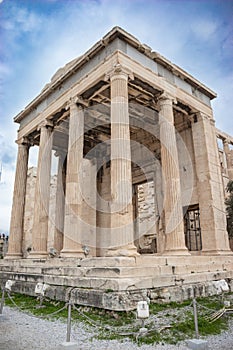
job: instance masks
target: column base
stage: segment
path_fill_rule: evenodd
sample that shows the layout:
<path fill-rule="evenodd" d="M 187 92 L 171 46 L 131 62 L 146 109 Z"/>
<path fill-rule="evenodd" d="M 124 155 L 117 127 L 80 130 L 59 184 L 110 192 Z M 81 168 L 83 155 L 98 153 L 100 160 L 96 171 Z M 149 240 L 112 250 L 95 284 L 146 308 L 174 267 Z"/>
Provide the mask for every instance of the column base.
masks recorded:
<path fill-rule="evenodd" d="M 33 251 L 28 255 L 27 259 L 44 259 L 48 258 L 48 252 L 46 251 Z"/>
<path fill-rule="evenodd" d="M 18 259 L 22 259 L 23 258 L 23 254 L 21 253 L 7 253 L 4 257 L 4 259 L 12 259 L 10 260 L 16 259 L 14 260 Z"/>
<path fill-rule="evenodd" d="M 85 254 L 84 253 L 82 249 L 82 251 L 72 250 L 62 250 L 60 253 L 60 257 L 63 258 L 85 258 Z"/>
<path fill-rule="evenodd" d="M 189 256 L 191 255 L 187 248 L 183 248 L 185 249 L 177 249 L 165 250 L 162 254 L 162 255 L 171 256 L 171 255 L 174 256 Z"/>
<path fill-rule="evenodd" d="M 232 255 L 233 253 L 233 252 L 230 248 L 229 250 L 205 250 L 207 251 L 203 250 L 201 251 L 201 255 L 207 255 L 205 256 L 211 255 L 209 256 L 214 255 Z"/>
<path fill-rule="evenodd" d="M 137 248 L 134 246 L 126 246 L 124 247 L 117 247 L 116 249 L 114 248 L 109 248 L 107 253 L 106 256 L 107 257 L 136 257 L 141 255 L 137 252 Z"/>

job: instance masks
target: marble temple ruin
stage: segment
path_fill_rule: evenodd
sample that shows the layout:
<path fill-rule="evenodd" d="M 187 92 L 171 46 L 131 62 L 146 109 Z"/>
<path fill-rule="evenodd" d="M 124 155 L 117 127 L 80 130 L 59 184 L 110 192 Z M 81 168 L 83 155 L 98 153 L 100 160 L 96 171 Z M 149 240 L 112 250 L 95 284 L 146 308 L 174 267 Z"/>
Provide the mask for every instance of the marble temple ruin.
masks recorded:
<path fill-rule="evenodd" d="M 17 142 L 18 150 L 8 252 L 0 266 L 2 280 L 11 279 L 16 281 L 14 287 L 16 291 L 33 295 L 36 282 L 42 282 L 48 284 L 47 295 L 54 299 L 65 300 L 68 294 L 76 303 L 119 310 L 134 308 L 135 302 L 145 297 L 155 300 L 183 300 L 195 295 L 207 295 L 216 293 L 216 282 L 225 279 L 233 291 L 233 258 L 226 229 L 225 196 L 224 190 L 228 181 L 233 179 L 233 137 L 215 128 L 211 101 L 217 94 L 186 72 L 119 27 L 115 27 L 86 53 L 60 68 L 40 93 L 14 120 L 19 126 Z M 29 152 L 33 152 L 34 148 L 38 149 L 37 169 L 28 169 Z M 52 163 L 58 167 L 56 173 L 51 175 Z"/>

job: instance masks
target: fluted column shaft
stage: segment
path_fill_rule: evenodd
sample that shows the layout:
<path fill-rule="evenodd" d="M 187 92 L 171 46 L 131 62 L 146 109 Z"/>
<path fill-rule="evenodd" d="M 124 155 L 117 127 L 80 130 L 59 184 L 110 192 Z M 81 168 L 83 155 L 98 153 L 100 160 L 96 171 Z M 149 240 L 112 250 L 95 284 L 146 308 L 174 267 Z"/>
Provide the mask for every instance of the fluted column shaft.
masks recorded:
<path fill-rule="evenodd" d="M 174 125 L 173 104 L 172 99 L 167 96 L 162 95 L 159 101 L 160 112 L 159 113 L 160 132 L 161 152 L 161 157 L 164 191 L 164 204 L 165 226 L 165 249 L 164 254 L 171 254 L 178 255 L 189 254 L 185 245 L 183 218 L 181 195 L 179 165 L 175 129 Z"/>
<path fill-rule="evenodd" d="M 14 259 L 22 257 L 22 251 L 23 231 L 24 213 L 25 201 L 27 178 L 28 162 L 29 148 L 29 144 L 22 142 L 18 142 L 18 153 L 17 158 L 15 180 L 14 189 L 12 210 L 11 215 L 10 232 L 9 241 L 8 252 L 5 258 L 10 258 Z"/>
<path fill-rule="evenodd" d="M 227 139 L 223 141 L 224 152 L 226 157 L 227 168 L 227 172 L 229 177 L 229 180 L 233 180 L 233 152 L 230 151 L 228 140 Z"/>
<path fill-rule="evenodd" d="M 52 147 L 53 141 L 52 126 L 51 122 L 46 121 L 40 125 L 38 129 L 40 129 L 40 139 L 38 159 L 37 168 L 37 176 L 35 193 L 34 216 L 32 235 L 32 250 L 28 258 L 42 258 L 47 256 L 48 227 L 49 213 L 50 189 L 51 165 Z"/>
<path fill-rule="evenodd" d="M 137 254 L 135 244 L 134 246 L 133 218 L 132 195 L 131 153 L 130 144 L 130 131 L 128 105 L 128 74 L 122 69 L 118 67 L 110 77 L 111 83 L 111 201 L 111 232 L 110 245 L 108 255 L 128 256 Z"/>
<path fill-rule="evenodd" d="M 64 154 L 60 152 L 58 155 L 59 159 L 58 160 L 57 181 L 56 196 L 56 202 L 55 206 L 56 210 L 55 215 L 55 220 L 54 241 L 54 248 L 59 252 L 62 250 L 63 246 L 64 225 L 64 221 L 65 199 L 65 190 L 63 180 L 64 164 L 65 154 Z"/>
<path fill-rule="evenodd" d="M 202 241 L 202 254 L 229 254 L 230 250 L 228 236 L 226 230 L 226 216 L 224 202 L 224 192 L 221 171 L 219 162 L 219 158 L 214 121 L 210 116 L 199 113 L 196 117 L 196 121 L 192 123 L 192 132 L 194 148 L 196 170 L 198 182 L 197 181 L 199 200 L 200 218 Z"/>
<path fill-rule="evenodd" d="M 65 215 L 64 232 L 63 249 L 60 256 L 67 257 L 83 257 L 82 239 L 81 208 L 82 203 L 81 184 L 81 169 L 83 157 L 84 137 L 84 111 L 82 107 L 77 105 L 73 99 L 69 106 L 70 110 L 69 133 L 68 155 L 67 162 L 66 184 L 65 207 Z"/>

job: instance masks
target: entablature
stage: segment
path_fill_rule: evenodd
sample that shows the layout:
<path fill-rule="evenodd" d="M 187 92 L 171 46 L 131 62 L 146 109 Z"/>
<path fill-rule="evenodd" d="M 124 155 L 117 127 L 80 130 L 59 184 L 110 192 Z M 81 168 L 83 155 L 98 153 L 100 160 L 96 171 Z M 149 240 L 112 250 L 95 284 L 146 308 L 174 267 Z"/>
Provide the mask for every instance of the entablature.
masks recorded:
<path fill-rule="evenodd" d="M 143 67 L 150 71 L 154 76 L 170 85 L 171 90 L 185 91 L 187 95 L 200 101 L 206 106 L 210 105 L 210 100 L 216 97 L 215 93 L 180 68 L 169 61 L 146 45 L 142 44 L 134 37 L 119 27 L 115 27 L 90 49 L 83 55 L 73 60 L 57 71 L 51 80 L 42 91 L 25 109 L 16 116 L 14 121 L 20 123 L 22 128 L 42 113 L 45 115 L 51 104 L 59 100 L 71 90 L 78 86 L 81 80 L 85 80 L 94 71 L 98 71 L 99 67 L 105 65 L 106 60 L 110 62 L 112 57 L 120 53 L 133 62 L 137 62 L 140 67 Z M 104 93 L 106 85 L 110 83 L 99 78 L 96 80 L 95 85 L 91 84 L 89 88 L 82 92 L 84 99 L 92 99 L 97 95 L 105 97 Z M 142 78 L 143 85 L 138 83 L 139 76 L 135 75 L 134 82 L 131 80 L 130 84 L 140 91 L 141 88 L 149 93 L 156 96 L 156 92 L 152 90 L 161 87 L 151 85 L 151 81 L 148 83 Z M 102 73 L 104 74 L 113 67 L 110 66 Z"/>

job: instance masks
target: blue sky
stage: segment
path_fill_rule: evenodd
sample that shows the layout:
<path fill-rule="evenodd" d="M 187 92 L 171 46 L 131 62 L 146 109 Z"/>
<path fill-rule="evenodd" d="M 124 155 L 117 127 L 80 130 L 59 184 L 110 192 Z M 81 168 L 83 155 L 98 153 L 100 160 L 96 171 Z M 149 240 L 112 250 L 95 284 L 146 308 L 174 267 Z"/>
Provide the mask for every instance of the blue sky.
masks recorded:
<path fill-rule="evenodd" d="M 232 113 L 233 89 L 233 0 L 106 0 L 0 0 L 0 161 L 3 165 L 2 180 L 0 184 L 0 231 L 8 231 L 9 225 L 17 148 L 14 142 L 17 136 L 18 125 L 13 123 L 13 117 L 21 111 L 41 90 L 58 68 L 62 66 L 72 59 L 82 54 L 104 35 L 114 26 L 118 25 L 137 37 L 140 41 L 147 44 L 170 60 L 184 69 L 216 92 L 219 96 L 212 104 L 217 127 L 233 135 L 233 117 Z M 35 159 L 30 159 L 30 165 L 35 165 Z"/>

